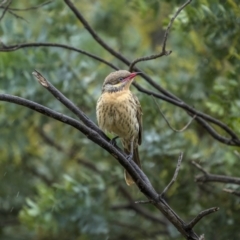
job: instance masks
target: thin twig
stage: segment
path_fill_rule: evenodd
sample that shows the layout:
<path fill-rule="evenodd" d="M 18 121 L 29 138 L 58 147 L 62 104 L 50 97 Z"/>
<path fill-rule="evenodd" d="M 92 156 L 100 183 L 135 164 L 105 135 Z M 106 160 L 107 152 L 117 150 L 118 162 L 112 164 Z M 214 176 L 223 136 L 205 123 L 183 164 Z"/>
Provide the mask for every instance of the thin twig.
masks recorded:
<path fill-rule="evenodd" d="M 187 229 L 192 229 L 201 219 L 207 215 L 208 215 L 215 212 L 219 210 L 219 208 L 218 207 L 215 207 L 208 209 L 201 212 L 191 221 L 184 227 Z"/>
<path fill-rule="evenodd" d="M 9 8 L 9 10 L 16 11 L 22 11 L 35 10 L 44 6 L 48 4 L 54 2 L 52 1 L 47 1 L 47 2 L 40 4 L 39 5 L 27 8 L 20 9 L 16 8 Z"/>
<path fill-rule="evenodd" d="M 138 204 L 149 204 L 154 202 L 150 200 L 138 200 L 140 201 L 136 201 L 133 203 Z"/>
<path fill-rule="evenodd" d="M 197 163 L 195 161 L 191 161 L 192 166 L 193 165 L 202 172 L 206 175 L 208 175 L 208 172 L 204 169 Z"/>
<path fill-rule="evenodd" d="M 26 19 L 19 15 L 15 13 L 9 9 L 8 8 L 8 13 L 12 15 L 18 19 L 20 19 L 28 23 L 29 23 Z"/>
<path fill-rule="evenodd" d="M 190 162 L 198 169 L 205 174 L 201 176 L 196 176 L 196 182 L 214 182 L 229 183 L 233 184 L 240 185 L 240 178 L 235 177 L 231 177 L 223 175 L 211 174 L 209 173 L 198 164 L 196 162 L 192 161 Z"/>
<path fill-rule="evenodd" d="M 166 122 L 167 124 L 170 128 L 171 129 L 175 132 L 181 132 L 185 131 L 192 122 L 196 117 L 196 115 L 194 115 L 186 125 L 180 130 L 175 129 L 171 126 L 169 122 L 161 110 L 159 105 L 153 95 L 151 95 L 151 96 L 155 102 L 157 106 L 160 113 Z"/>
<path fill-rule="evenodd" d="M 6 52 L 15 51 L 22 48 L 37 47 L 52 47 L 63 48 L 69 50 L 75 51 L 90 57 L 107 65 L 112 68 L 116 70 L 119 70 L 119 68 L 118 68 L 112 64 L 97 56 L 82 50 L 68 45 L 55 43 L 41 43 L 43 42 L 35 43 L 27 43 L 23 44 L 11 45 L 8 46 L 4 44 L 1 41 L 2 48 L 0 48 L 0 52 Z"/>
<path fill-rule="evenodd" d="M 119 189 L 122 194 L 129 202 L 129 204 L 127 205 L 121 206 L 123 207 L 134 210 L 136 212 L 145 217 L 145 218 L 154 222 L 157 222 L 165 226 L 166 226 L 166 222 L 153 214 L 152 213 L 147 211 L 138 205 L 137 206 L 131 195 L 126 189 L 126 188 L 121 185 L 120 184 Z M 116 205 L 115 208 L 116 210 Z"/>
<path fill-rule="evenodd" d="M 1 6 L 4 5 L 7 1 L 8 0 L 4 0 L 0 3 L 0 7 L 3 8 L 5 8 Z"/>
<path fill-rule="evenodd" d="M 12 0 L 9 0 L 8 4 L 7 5 L 4 9 L 1 16 L 0 17 L 0 21 L 1 21 L 8 10 L 8 9 L 12 2 Z M 4 1 L 4 3 L 5 3 L 5 2 Z"/>
<path fill-rule="evenodd" d="M 238 191 L 230 189 L 229 189 L 226 188 L 222 190 L 228 193 L 231 193 L 232 194 L 240 197 L 240 191 Z"/>
<path fill-rule="evenodd" d="M 176 167 L 174 175 L 172 179 L 169 183 L 165 188 L 161 194 L 159 195 L 163 198 L 164 197 L 166 193 L 174 183 L 176 180 L 178 173 L 180 169 L 181 164 L 183 156 L 183 153 L 180 153 L 178 160 L 177 167 Z"/>
<path fill-rule="evenodd" d="M 179 8 L 171 19 L 166 29 L 164 36 L 162 49 L 161 53 L 155 54 L 149 56 L 143 57 L 138 58 L 131 63 L 129 67 L 129 71 L 131 72 L 136 64 L 137 63 L 142 61 L 146 61 L 155 59 L 163 56 L 167 56 L 171 54 L 172 51 L 166 51 L 166 45 L 169 33 L 173 23 L 176 18 L 179 14 L 192 0 L 189 0 L 180 7 Z"/>
<path fill-rule="evenodd" d="M 212 174 L 208 174 L 206 175 L 200 176 L 196 176 L 196 182 L 214 182 L 229 183 L 233 184 L 240 185 L 240 178 L 235 177 L 231 177 L 223 175 Z"/>
<path fill-rule="evenodd" d="M 196 119 L 198 123 L 204 127 L 213 137 L 219 141 L 228 145 L 236 146 L 240 146 L 240 140 L 236 134 L 225 124 L 218 120 L 206 114 L 199 111 L 188 105 L 179 99 L 177 100 L 173 98 L 170 96 L 165 96 L 146 89 L 142 87 L 138 84 L 136 82 L 132 84 L 139 90 L 137 91 L 139 91 L 151 96 L 151 95 L 155 97 L 163 100 L 181 108 L 187 111 L 187 113 L 190 113 L 197 116 L 195 119 Z M 216 132 L 206 121 L 208 121 L 220 127 L 228 133 L 232 138 L 230 139 L 223 137 Z M 143 74 L 140 75 L 143 76 Z"/>

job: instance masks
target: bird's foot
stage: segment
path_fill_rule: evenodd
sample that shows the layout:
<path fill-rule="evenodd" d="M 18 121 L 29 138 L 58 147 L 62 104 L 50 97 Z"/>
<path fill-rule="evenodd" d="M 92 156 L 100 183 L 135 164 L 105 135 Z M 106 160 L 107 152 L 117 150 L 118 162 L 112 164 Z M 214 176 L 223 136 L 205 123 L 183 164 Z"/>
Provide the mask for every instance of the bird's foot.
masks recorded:
<path fill-rule="evenodd" d="M 115 137 L 110 140 L 110 143 L 115 147 L 117 147 L 117 143 L 116 140 L 120 137 L 118 136 Z"/>
<path fill-rule="evenodd" d="M 128 161 L 134 160 L 133 159 L 133 154 L 128 154 L 130 155 L 126 155 L 128 156 L 126 157 Z"/>

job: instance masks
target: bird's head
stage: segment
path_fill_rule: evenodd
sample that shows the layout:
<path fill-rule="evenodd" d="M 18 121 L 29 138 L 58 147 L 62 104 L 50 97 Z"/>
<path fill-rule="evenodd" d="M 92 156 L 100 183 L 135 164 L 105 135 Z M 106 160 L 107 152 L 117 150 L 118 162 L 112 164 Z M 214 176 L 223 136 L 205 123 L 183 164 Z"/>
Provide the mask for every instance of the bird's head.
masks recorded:
<path fill-rule="evenodd" d="M 111 93 L 129 89 L 130 86 L 133 80 L 136 75 L 140 74 L 139 72 L 135 72 L 131 73 L 128 71 L 124 70 L 121 70 L 110 73 L 106 78 L 105 78 L 102 89 L 102 92 L 107 92 Z"/>

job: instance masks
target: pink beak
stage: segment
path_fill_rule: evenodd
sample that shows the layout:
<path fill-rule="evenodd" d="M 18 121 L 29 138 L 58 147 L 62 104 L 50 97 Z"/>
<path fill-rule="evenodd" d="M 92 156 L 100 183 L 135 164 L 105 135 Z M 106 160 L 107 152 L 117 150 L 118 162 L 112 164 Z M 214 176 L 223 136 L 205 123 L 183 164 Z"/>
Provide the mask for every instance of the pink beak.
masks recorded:
<path fill-rule="evenodd" d="M 132 79 L 137 75 L 141 73 L 142 72 L 134 72 L 132 73 L 127 77 L 123 80 L 128 81 Z"/>

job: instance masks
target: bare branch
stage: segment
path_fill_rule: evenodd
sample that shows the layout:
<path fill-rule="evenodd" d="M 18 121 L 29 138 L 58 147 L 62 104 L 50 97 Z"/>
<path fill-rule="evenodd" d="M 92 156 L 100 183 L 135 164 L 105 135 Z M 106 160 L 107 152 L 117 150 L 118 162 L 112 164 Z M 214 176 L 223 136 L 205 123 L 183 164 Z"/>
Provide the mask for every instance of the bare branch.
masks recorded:
<path fill-rule="evenodd" d="M 122 194 L 129 202 L 129 204 L 125 205 L 124 204 L 125 208 L 131 209 L 143 216 L 149 220 L 160 223 L 161 224 L 165 226 L 167 225 L 165 221 L 156 216 L 150 212 L 147 211 L 138 205 L 136 205 L 132 197 L 128 191 L 127 192 L 126 188 L 121 185 L 120 184 L 119 189 Z M 119 209 L 119 206 L 114 206 L 114 208 L 118 207 Z"/>
<path fill-rule="evenodd" d="M 135 201 L 135 204 L 146 204 L 153 203 L 153 201 L 149 200 L 138 200 L 140 201 Z"/>
<path fill-rule="evenodd" d="M 205 174 L 201 176 L 196 176 L 196 182 L 217 182 L 226 183 L 230 183 L 238 185 L 240 185 L 240 178 L 235 177 L 231 177 L 223 175 L 211 174 L 209 173 L 198 164 L 196 162 L 192 161 L 191 163 L 202 172 Z"/>
<path fill-rule="evenodd" d="M 211 174 L 206 174 L 208 175 L 197 176 L 196 178 L 196 182 L 214 182 L 229 183 L 233 184 L 240 185 L 240 178 L 235 177 L 231 177 L 223 175 Z"/>
<path fill-rule="evenodd" d="M 53 2 L 54 1 L 47 1 L 47 2 L 40 4 L 39 5 L 27 8 L 20 9 L 16 8 L 9 8 L 9 10 L 16 11 L 24 11 L 35 10 L 44 6 Z"/>
<path fill-rule="evenodd" d="M 106 43 L 106 42 L 101 39 L 88 23 L 77 8 L 74 5 L 70 0 L 64 0 L 65 2 L 68 6 L 73 12 L 78 19 L 83 25 L 86 29 L 99 44 L 110 53 L 114 56 L 121 60 L 126 64 L 128 65 L 130 62 L 122 55 L 118 52 L 117 52 L 107 44 Z"/>
<path fill-rule="evenodd" d="M 222 190 L 228 193 L 230 193 L 239 197 L 240 197 L 240 191 L 237 191 L 230 189 L 229 189 L 226 188 Z"/>
<path fill-rule="evenodd" d="M 208 209 L 201 212 L 189 223 L 185 226 L 187 230 L 188 229 L 191 229 L 204 217 L 219 210 L 219 208 L 218 207 L 215 207 Z"/>
<path fill-rule="evenodd" d="M 204 173 L 204 175 L 208 175 L 208 172 L 202 168 L 199 164 L 194 161 L 191 161 L 192 165 L 193 165 L 198 169 Z"/>
<path fill-rule="evenodd" d="M 4 5 L 7 1 L 8 0 L 4 0 L 0 3 L 0 7 L 3 8 L 2 5 Z"/>
<path fill-rule="evenodd" d="M 165 188 L 161 194 L 159 195 L 163 198 L 164 197 L 166 193 L 174 183 L 176 180 L 178 173 L 180 169 L 181 164 L 183 156 L 183 153 L 180 153 L 178 160 L 177 167 L 176 167 L 174 175 L 172 179 L 169 183 Z"/>
<path fill-rule="evenodd" d="M 8 12 L 8 13 L 14 16 L 15 18 L 20 19 L 28 23 L 29 23 L 26 19 L 21 16 L 20 16 L 12 11 L 12 9 L 11 11 L 9 7 Z M 1 8 L 1 7 L 0 6 L 0 8 Z"/>
<path fill-rule="evenodd" d="M 189 0 L 180 7 L 179 8 L 171 19 L 166 29 L 164 36 L 163 44 L 161 53 L 156 54 L 144 57 L 138 58 L 131 63 L 129 67 L 129 68 L 130 73 L 133 69 L 133 68 L 138 62 L 152 60 L 163 56 L 167 56 L 171 54 L 172 51 L 166 51 L 166 45 L 169 33 L 173 23 L 176 18 L 179 14 L 192 0 Z"/>
<path fill-rule="evenodd" d="M 80 120 L 89 127 L 100 134 L 101 136 L 107 140 L 109 140 L 109 138 L 98 128 L 96 124 L 87 117 L 75 104 L 68 99 L 58 90 L 49 82 L 43 77 L 41 73 L 35 70 L 32 74 L 33 74 L 35 78 L 39 81 L 39 83 L 55 96 L 56 98 L 70 110 L 79 117 Z"/>
<path fill-rule="evenodd" d="M 9 1 L 6 7 L 5 6 L 1 16 L 0 17 L 0 22 L 2 20 L 8 10 L 10 5 L 11 5 L 12 1 L 13 0 L 9 0 Z M 3 1 L 1 5 L 5 3 L 6 2 L 8 1 Z"/>
<path fill-rule="evenodd" d="M 41 43 L 43 42 L 37 43 L 29 43 L 13 45 L 8 46 L 4 44 L 1 41 L 2 48 L 0 48 L 0 52 L 6 52 L 15 51 L 22 48 L 37 47 L 53 47 L 62 48 L 73 51 L 78 52 L 94 59 L 103 63 L 116 70 L 119 70 L 119 68 L 118 68 L 112 64 L 97 56 L 82 50 L 77 48 L 72 47 L 68 45 L 55 43 Z"/>
<path fill-rule="evenodd" d="M 240 140 L 236 134 L 225 124 L 218 120 L 206 114 L 199 111 L 188 105 L 179 99 L 177 100 L 171 97 L 165 96 L 162 95 L 146 89 L 142 87 L 138 84 L 135 81 L 133 84 L 138 90 L 139 91 L 151 96 L 151 95 L 155 97 L 163 100 L 181 108 L 185 110 L 189 114 L 196 115 L 195 119 L 196 119 L 198 123 L 206 129 L 214 138 L 223 143 L 227 145 L 238 146 L 240 146 Z M 206 121 L 210 122 L 218 126 L 231 136 L 231 138 L 229 139 L 218 134 Z"/>
<path fill-rule="evenodd" d="M 181 130 L 177 130 L 172 127 L 167 119 L 161 110 L 159 105 L 153 95 L 151 95 L 157 106 L 161 115 L 162 115 L 167 124 L 170 128 L 171 129 L 175 132 L 182 132 L 188 128 L 188 127 L 196 117 L 196 115 L 192 116 L 194 117 L 192 118 L 191 119 Z"/>

